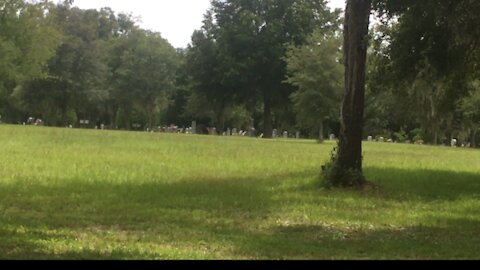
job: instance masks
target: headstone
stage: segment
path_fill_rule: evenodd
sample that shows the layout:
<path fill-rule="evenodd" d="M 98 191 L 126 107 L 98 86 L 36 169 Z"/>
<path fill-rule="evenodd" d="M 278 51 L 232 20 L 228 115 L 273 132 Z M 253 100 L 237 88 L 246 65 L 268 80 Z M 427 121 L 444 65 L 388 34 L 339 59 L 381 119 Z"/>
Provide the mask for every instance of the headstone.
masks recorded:
<path fill-rule="evenodd" d="M 336 138 L 335 134 L 330 134 L 329 139 L 333 141 L 334 140 L 336 140 Z"/>
<path fill-rule="evenodd" d="M 284 131 L 283 136 L 284 139 L 287 139 L 288 137 L 288 132 L 286 131 Z"/>
<path fill-rule="evenodd" d="M 380 137 L 378 141 L 381 142 L 385 142 L 385 141 L 384 137 Z"/>
<path fill-rule="evenodd" d="M 232 130 L 232 136 L 237 136 L 238 135 L 237 130 L 238 129 L 234 128 Z"/>
<path fill-rule="evenodd" d="M 393 143 L 393 140 L 392 139 L 388 139 L 387 142 L 389 143 Z"/>
<path fill-rule="evenodd" d="M 277 137 L 277 129 L 274 129 L 273 132 L 273 136 L 272 134 L 273 138 L 275 138 Z"/>
<path fill-rule="evenodd" d="M 264 136 L 264 134 L 262 132 L 260 135 L 260 138 L 263 138 Z"/>
<path fill-rule="evenodd" d="M 296 132 L 296 139 L 300 139 L 300 132 Z"/>
<path fill-rule="evenodd" d="M 101 124 L 101 130 L 104 130 L 105 129 L 105 125 L 103 124 Z"/>
<path fill-rule="evenodd" d="M 457 147 L 457 141 L 458 143 L 457 139 L 452 139 L 451 142 L 451 147 Z"/>
<path fill-rule="evenodd" d="M 231 136 L 232 134 L 231 130 L 232 129 L 228 128 L 226 134 L 227 136 Z"/>
<path fill-rule="evenodd" d="M 373 141 L 373 137 L 372 136 L 368 136 L 368 141 L 371 142 Z"/>

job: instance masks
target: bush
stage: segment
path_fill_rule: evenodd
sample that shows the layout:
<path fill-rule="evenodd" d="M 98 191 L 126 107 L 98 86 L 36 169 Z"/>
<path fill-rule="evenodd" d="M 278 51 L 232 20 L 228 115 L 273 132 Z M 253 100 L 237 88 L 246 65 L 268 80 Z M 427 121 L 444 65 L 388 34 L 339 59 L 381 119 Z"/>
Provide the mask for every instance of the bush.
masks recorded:
<path fill-rule="evenodd" d="M 367 182 L 361 171 L 353 170 L 347 170 L 343 168 L 338 164 L 337 158 L 336 147 L 332 152 L 331 157 L 331 161 L 323 166 L 321 174 L 322 175 L 323 183 L 327 188 L 336 187 L 355 187 L 353 188 L 361 187 Z"/>
<path fill-rule="evenodd" d="M 402 129 L 398 132 L 394 133 L 394 135 L 396 139 L 396 141 L 400 142 L 401 143 L 405 143 L 408 138 L 408 136 L 406 132 Z"/>
<path fill-rule="evenodd" d="M 419 141 L 424 141 L 426 137 L 424 131 L 422 129 L 418 128 L 416 129 L 415 129 L 410 132 L 410 137 L 411 135 L 412 139 L 414 142 Z"/>

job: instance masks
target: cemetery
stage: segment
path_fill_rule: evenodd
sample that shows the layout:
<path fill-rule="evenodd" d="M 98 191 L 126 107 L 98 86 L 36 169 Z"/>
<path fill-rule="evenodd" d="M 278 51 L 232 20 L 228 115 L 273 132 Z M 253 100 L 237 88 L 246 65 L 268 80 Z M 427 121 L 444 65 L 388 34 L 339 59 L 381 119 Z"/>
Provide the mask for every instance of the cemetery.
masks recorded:
<path fill-rule="evenodd" d="M 381 0 L 139 0 L 135 1 L 45 0 L 0 0 L 0 259 L 7 260 L 441 260 L 480 260 L 480 26 L 480 1 L 467 0 L 417 1 Z"/>

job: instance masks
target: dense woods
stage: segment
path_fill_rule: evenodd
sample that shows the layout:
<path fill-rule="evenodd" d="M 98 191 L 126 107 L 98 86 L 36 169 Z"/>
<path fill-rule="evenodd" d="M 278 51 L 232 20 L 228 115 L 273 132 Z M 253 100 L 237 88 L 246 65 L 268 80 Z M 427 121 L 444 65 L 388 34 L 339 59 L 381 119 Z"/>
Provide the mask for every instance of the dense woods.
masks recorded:
<path fill-rule="evenodd" d="M 257 130 L 254 134 L 269 138 L 284 132 L 322 140 L 331 134 L 339 135 L 341 108 L 344 92 L 343 11 L 328 9 L 324 0 L 242 0 L 212 1 L 211 7 L 205 14 L 202 28 L 195 31 L 188 48 L 173 48 L 160 34 L 141 29 L 130 15 L 117 13 L 109 8 L 98 10 L 83 10 L 72 6 L 72 0 L 56 4 L 48 1 L 1 0 L 0 8 L 0 122 L 16 124 L 28 123 L 28 118 L 40 119 L 48 126 L 93 128 L 103 126 L 110 129 L 152 130 L 171 125 L 187 128 L 196 120 L 198 133 L 207 133 L 207 127 L 215 127 L 218 134 L 232 130 Z M 452 139 L 456 139 L 459 145 L 474 147 L 480 144 L 480 81 L 479 77 L 480 3 L 471 0 L 383 1 L 378 0 L 371 3 L 372 22 L 365 43 L 367 50 L 365 101 L 362 138 L 384 139 L 399 142 L 412 142 L 450 145 Z"/>

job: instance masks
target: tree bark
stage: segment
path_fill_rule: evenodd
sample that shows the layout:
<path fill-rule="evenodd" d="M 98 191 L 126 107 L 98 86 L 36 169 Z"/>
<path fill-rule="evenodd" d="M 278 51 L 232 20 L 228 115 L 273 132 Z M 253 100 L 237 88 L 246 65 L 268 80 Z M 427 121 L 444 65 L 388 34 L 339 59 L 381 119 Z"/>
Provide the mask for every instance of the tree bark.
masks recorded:
<path fill-rule="evenodd" d="M 345 80 L 345 94 L 342 109 L 341 126 L 338 149 L 334 162 L 334 172 L 328 181 L 335 186 L 361 186 L 366 182 L 362 174 L 362 147 L 363 125 L 364 109 L 366 64 L 368 40 L 368 33 L 371 4 L 371 0 L 348 0 L 347 3 L 345 16 L 344 35 Z"/>
<path fill-rule="evenodd" d="M 319 142 L 323 142 L 324 140 L 324 122 L 323 119 L 320 123 L 319 130 Z"/>
<path fill-rule="evenodd" d="M 264 100 L 264 134 L 263 138 L 265 138 L 269 139 L 273 138 L 273 129 L 272 110 L 272 106 L 270 98 L 267 93 L 266 95 L 265 93 Z"/>
<path fill-rule="evenodd" d="M 470 144 L 471 148 L 476 148 L 476 135 L 478 131 L 478 130 L 479 129 L 473 128 L 471 132 Z"/>
<path fill-rule="evenodd" d="M 222 105 L 217 114 L 217 121 L 216 125 L 217 131 L 220 135 L 221 134 L 223 133 L 225 129 L 226 115 L 226 106 Z"/>

